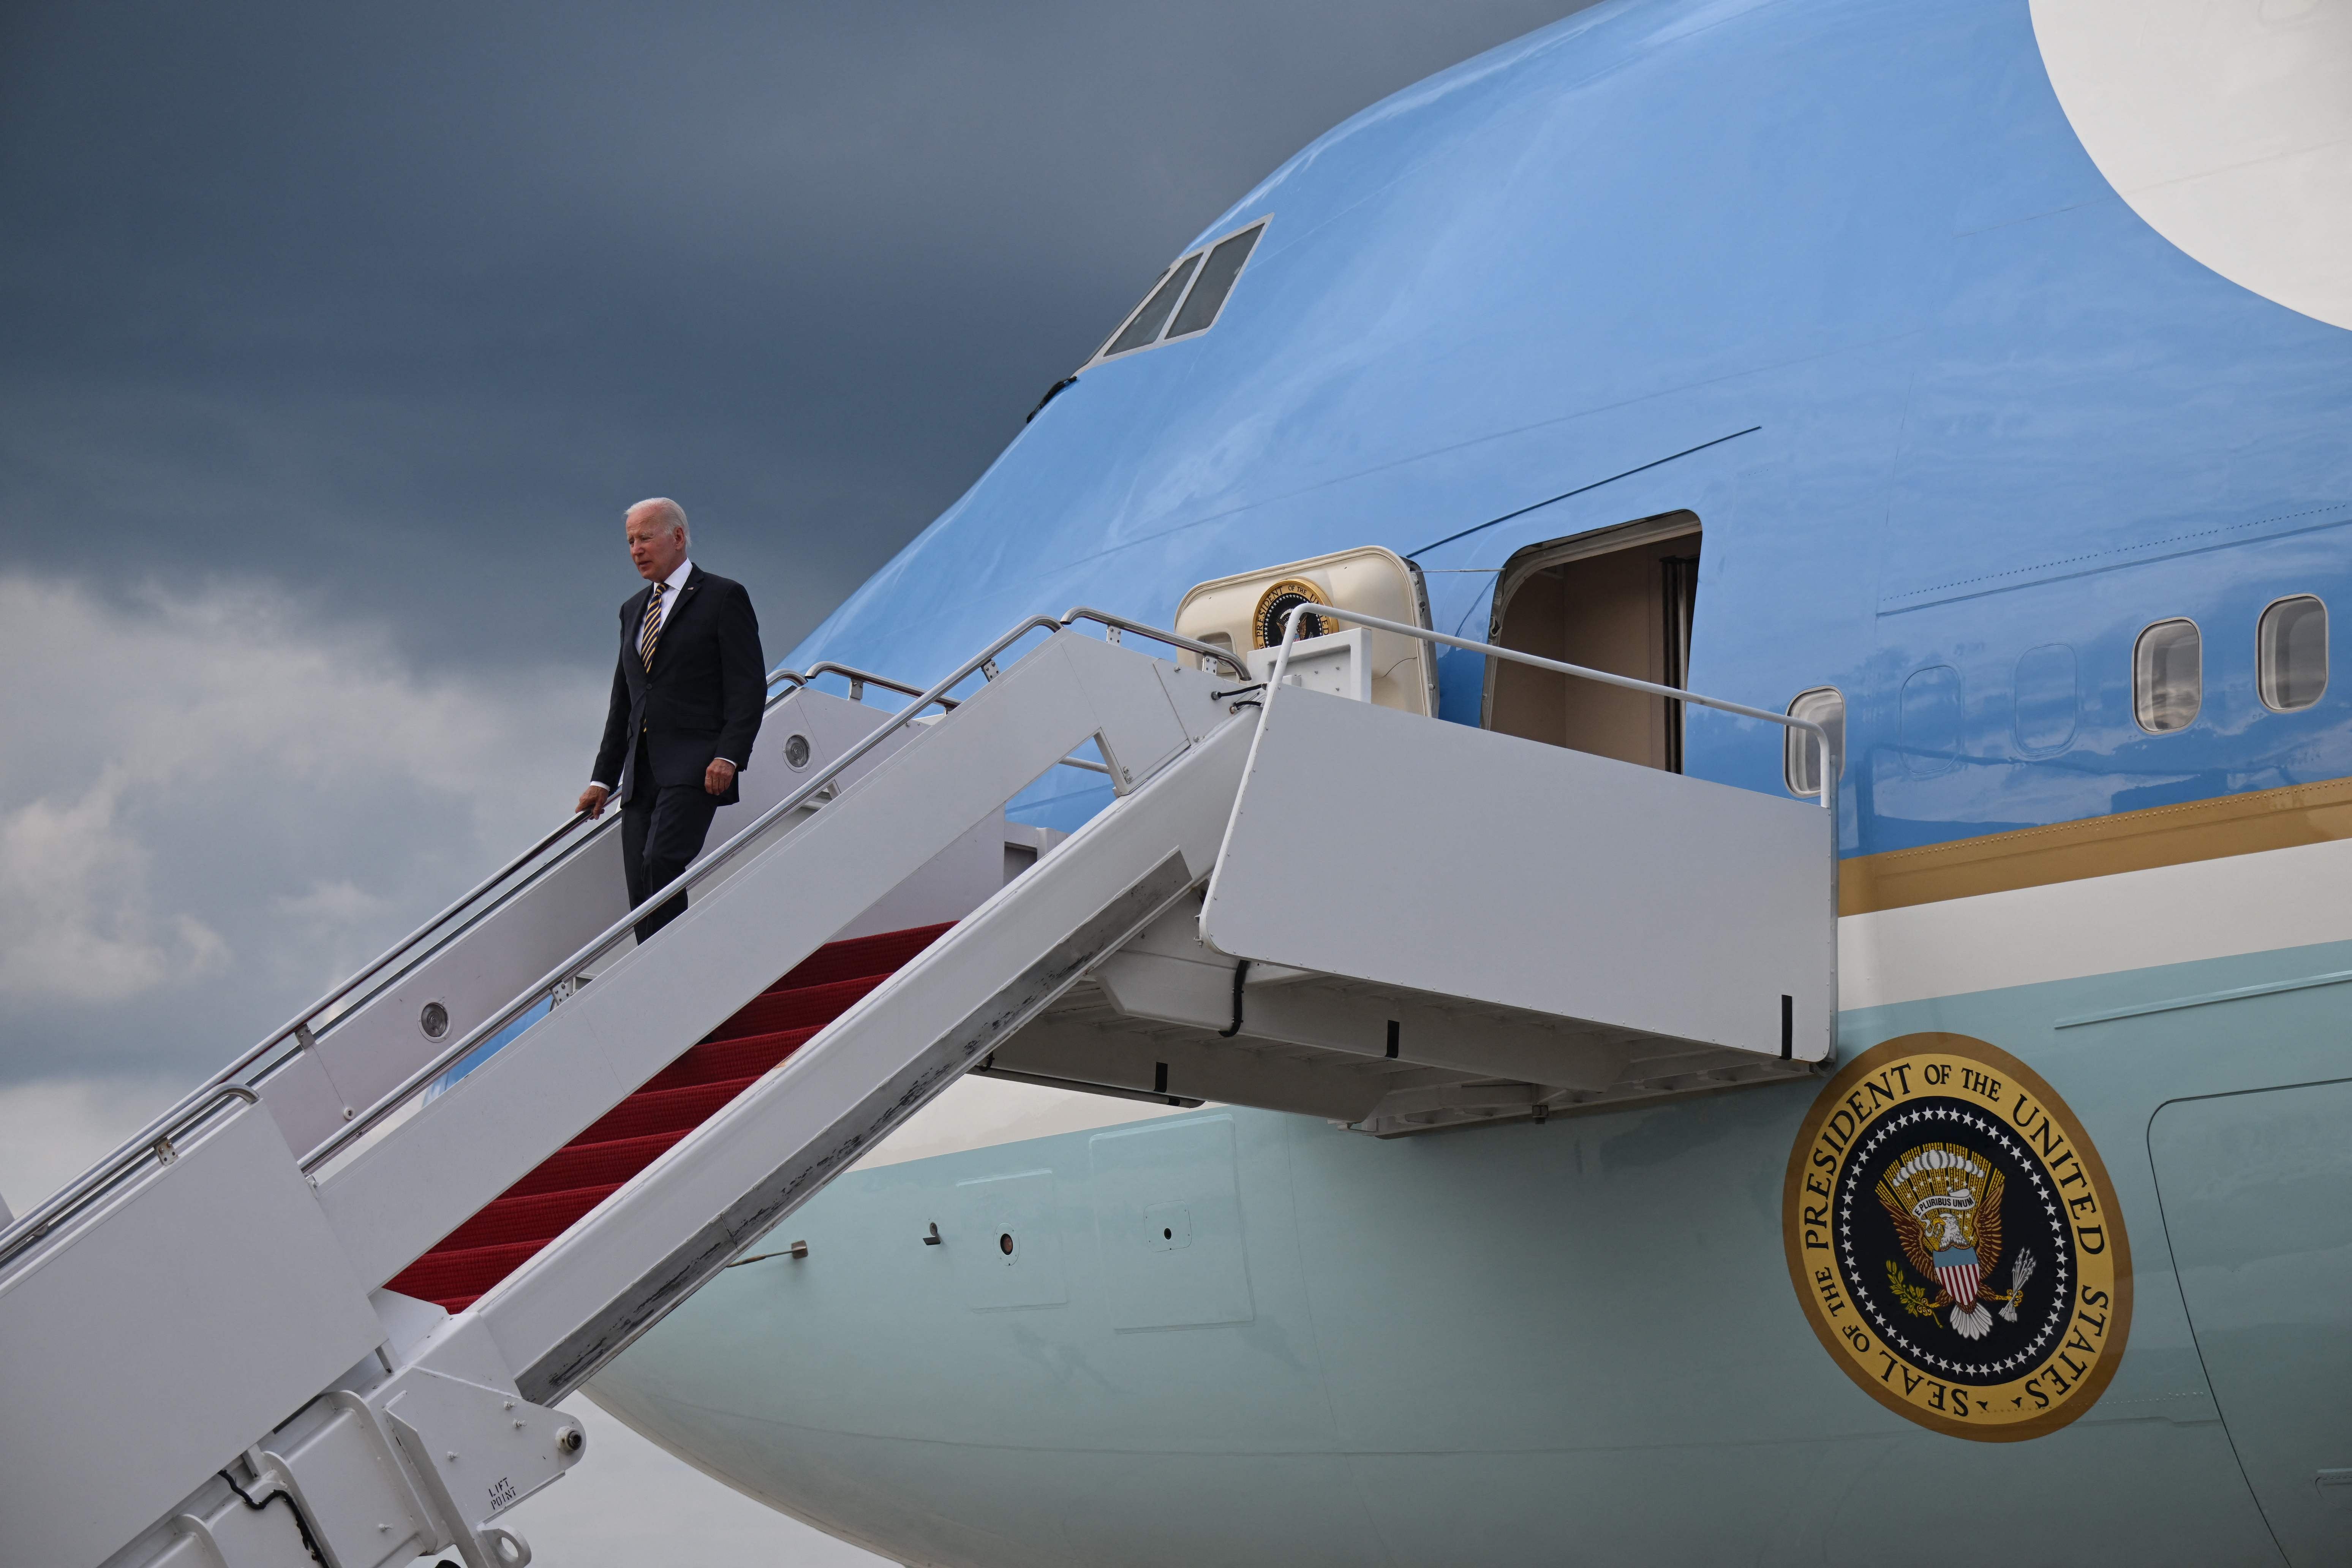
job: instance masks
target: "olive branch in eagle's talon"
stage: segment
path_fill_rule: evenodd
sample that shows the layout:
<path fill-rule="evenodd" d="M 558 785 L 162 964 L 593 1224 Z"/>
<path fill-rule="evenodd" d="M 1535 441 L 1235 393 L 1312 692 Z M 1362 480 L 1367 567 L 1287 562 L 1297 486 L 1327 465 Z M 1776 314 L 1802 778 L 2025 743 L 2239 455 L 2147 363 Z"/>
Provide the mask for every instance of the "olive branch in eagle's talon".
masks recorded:
<path fill-rule="evenodd" d="M 1922 1317 L 1932 1316 L 1938 1306 L 1949 1303 L 1948 1294 L 1939 1291 L 1937 1299 L 1931 1300 L 1924 1290 L 1911 1284 L 1906 1278 L 1898 1263 L 1891 1259 L 1886 1262 L 1886 1272 L 1890 1287 L 1898 1303 L 1910 1314 Z"/>

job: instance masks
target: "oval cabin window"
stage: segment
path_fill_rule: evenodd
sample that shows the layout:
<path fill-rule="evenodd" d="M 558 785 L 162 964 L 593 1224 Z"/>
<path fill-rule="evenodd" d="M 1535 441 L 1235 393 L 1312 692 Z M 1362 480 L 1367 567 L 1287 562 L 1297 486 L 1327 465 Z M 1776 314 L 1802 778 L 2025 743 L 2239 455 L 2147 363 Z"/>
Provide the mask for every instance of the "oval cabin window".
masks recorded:
<path fill-rule="evenodd" d="M 2152 624 L 2142 632 L 2134 649 L 2134 687 L 2136 715 L 2140 727 L 2152 733 L 2168 733 L 2186 728 L 2195 720 L 2201 706 L 2201 635 L 2193 622 L 2186 619 L 2170 619 Z"/>
<path fill-rule="evenodd" d="M 1950 665 L 1938 665 L 1919 669 L 1907 678 L 1899 694 L 1898 731 L 1904 772 L 1916 778 L 1932 777 L 1947 773 L 1956 767 L 1961 752 L 1963 719 L 1959 672 Z"/>
<path fill-rule="evenodd" d="M 2258 627 L 2258 662 L 2260 694 L 2264 704 L 2275 711 L 2291 711 L 2313 706 L 2323 697 L 2328 682 L 2327 616 L 2326 605 L 2315 596 L 2299 595 L 2276 601 L 2263 613 Z"/>
<path fill-rule="evenodd" d="M 1784 731 L 1784 777 L 1790 793 L 1802 796 L 1818 796 L 1822 786 L 1820 749 L 1814 737 L 1807 731 L 1790 729 Z M 1835 688 L 1819 688 L 1799 694 L 1786 709 L 1790 716 L 1819 723 L 1828 731 L 1843 773 L 1845 706 L 1842 694 Z"/>
<path fill-rule="evenodd" d="M 2030 754 L 2046 754 L 2063 749 L 2074 739 L 2078 723 L 2077 661 L 2072 646 L 2050 643 L 2029 650 L 2018 660 L 2013 679 L 2013 728 L 2018 747 Z"/>

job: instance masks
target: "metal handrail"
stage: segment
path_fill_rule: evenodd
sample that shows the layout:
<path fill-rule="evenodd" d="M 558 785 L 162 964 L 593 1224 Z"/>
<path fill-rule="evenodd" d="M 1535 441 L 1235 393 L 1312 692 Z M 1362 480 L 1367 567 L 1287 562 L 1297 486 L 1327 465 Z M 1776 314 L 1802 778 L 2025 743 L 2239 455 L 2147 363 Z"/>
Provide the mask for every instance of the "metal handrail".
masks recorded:
<path fill-rule="evenodd" d="M 805 681 L 812 682 L 824 674 L 835 674 L 848 679 L 851 685 L 850 697 L 852 700 L 862 700 L 864 686 L 872 685 L 906 696 L 921 696 L 921 689 L 872 672 L 835 661 L 825 660 L 812 666 L 805 673 Z M 943 710 L 950 710 L 959 704 L 957 700 L 943 697 L 936 700 Z"/>
<path fill-rule="evenodd" d="M 667 886 L 656 891 L 460 1039 L 446 1047 L 301 1159 L 302 1169 L 312 1173 L 366 1133 L 419 1090 L 614 945 L 641 919 L 674 897 L 691 890 L 787 813 L 797 810 L 854 763 L 976 672 L 995 679 L 994 657 L 1034 631 L 1059 632 L 1084 619 L 1216 659 L 1246 678 L 1246 669 L 1225 651 L 1169 631 L 1082 605 L 1059 617 L 1039 615 L 1024 619 L 937 683 L 914 695 L 914 700 Z"/>
<path fill-rule="evenodd" d="M 840 675 L 850 681 L 850 700 L 862 700 L 865 687 L 870 684 L 905 695 L 919 695 L 920 689 L 874 672 L 826 659 L 814 665 L 805 671 L 797 671 L 780 666 L 765 677 L 770 685 L 787 680 L 794 688 L 807 688 L 819 677 L 828 674 Z M 959 700 L 941 698 L 937 700 L 943 710 L 952 710 Z"/>
<path fill-rule="evenodd" d="M 166 1164 L 179 1156 L 173 1140 L 200 1124 L 218 1104 L 234 1098 L 257 1105 L 260 1097 L 250 1087 L 221 1082 L 188 1097 L 182 1104 L 152 1123 L 142 1141 L 118 1149 L 76 1184 L 70 1201 L 44 1203 L 0 1234 L 0 1268 L 51 1232 L 58 1224 L 95 1201 L 149 1155 Z"/>
<path fill-rule="evenodd" d="M 312 1021 L 366 984 L 454 916 L 550 848 L 589 817 L 579 812 L 488 877 L 205 1080 L 111 1151 L 100 1164 L 20 1216 L 5 1234 L 16 1234 L 31 1225 L 46 1231 L 58 1214 L 83 1202 L 84 1189 L 111 1181 L 97 1173 L 112 1168 L 117 1162 L 150 1152 L 166 1127 L 192 1107 L 213 1097 L 279 1046 L 306 1036 Z M 0 1251 L 0 1262 L 13 1253 Z"/>
<path fill-rule="evenodd" d="M 1575 677 L 1763 721 L 1811 733 L 1821 747 L 1823 766 L 1818 796 L 1821 806 L 1833 811 L 1839 762 L 1836 748 L 1826 728 L 1818 722 L 1616 674 L 1545 658 L 1517 650 L 1478 642 L 1328 605 L 1307 605 L 1295 607 L 1286 615 L 1286 632 L 1266 685 L 1268 703 L 1282 683 L 1303 617 L 1310 615 L 1324 620 L 1339 620 L 1452 647 Z"/>
<path fill-rule="evenodd" d="M 1082 619 L 1104 626 L 1113 633 L 1132 632 L 1171 647 L 1187 649 L 1205 658 L 1219 661 L 1240 679 L 1249 679 L 1248 667 L 1229 650 L 1175 633 L 1088 606 L 1081 605 L 1071 608 L 1060 619 L 1060 625 L 1066 627 Z M 1118 640 L 1115 634 L 1110 640 Z"/>
<path fill-rule="evenodd" d="M 157 1138 L 169 1137 L 168 1129 L 200 1102 L 208 1105 L 250 1068 L 290 1040 L 308 1046 L 318 1037 L 309 1032 L 314 1022 L 383 974 L 432 933 L 552 848 L 584 822 L 596 822 L 585 811 L 578 812 L 517 855 L 193 1089 L 110 1151 L 98 1164 L 0 1229 L 0 1235 L 16 1238 L 0 1252 L 0 1263 L 51 1228 L 61 1215 L 76 1209 L 155 1149 Z M 768 686 L 783 679 L 799 688 L 818 673 L 845 670 L 845 667 L 821 663 L 806 674 L 780 667 L 764 677 Z M 478 920 L 450 932 L 417 961 L 426 960 L 473 928 Z M 611 821 L 598 822 L 573 848 L 609 830 L 619 818 L 616 813 Z M 882 677 L 867 677 L 894 689 L 913 690 Z M 773 707 L 790 689 L 768 699 L 763 707 Z"/>

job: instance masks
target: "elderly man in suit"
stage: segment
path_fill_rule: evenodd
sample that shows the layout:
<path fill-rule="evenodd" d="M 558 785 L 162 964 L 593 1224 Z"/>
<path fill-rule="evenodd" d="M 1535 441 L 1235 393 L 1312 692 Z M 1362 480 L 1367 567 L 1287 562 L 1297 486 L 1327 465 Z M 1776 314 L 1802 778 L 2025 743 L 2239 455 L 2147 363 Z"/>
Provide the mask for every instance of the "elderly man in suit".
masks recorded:
<path fill-rule="evenodd" d="M 738 776 L 747 764 L 765 710 L 766 679 L 755 614 L 743 586 L 695 566 L 688 556 L 689 535 L 686 514 L 675 500 L 658 497 L 637 502 L 625 513 L 625 531 L 632 562 L 649 585 L 622 605 L 619 656 L 602 744 L 577 808 L 597 817 L 616 795 L 623 814 L 623 852 L 632 908 L 676 879 L 700 852 L 716 810 L 739 799 Z M 637 921 L 636 937 L 642 944 L 688 907 L 682 892 Z"/>

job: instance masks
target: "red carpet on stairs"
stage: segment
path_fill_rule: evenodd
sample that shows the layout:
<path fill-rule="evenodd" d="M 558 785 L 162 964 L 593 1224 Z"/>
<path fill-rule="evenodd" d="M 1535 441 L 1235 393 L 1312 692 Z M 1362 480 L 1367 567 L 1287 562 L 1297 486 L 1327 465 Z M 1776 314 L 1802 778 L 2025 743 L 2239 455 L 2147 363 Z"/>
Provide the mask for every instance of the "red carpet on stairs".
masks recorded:
<path fill-rule="evenodd" d="M 386 1283 L 391 1290 L 435 1301 L 454 1313 L 467 1307 L 950 929 L 944 924 L 830 942 L 810 957 Z"/>

